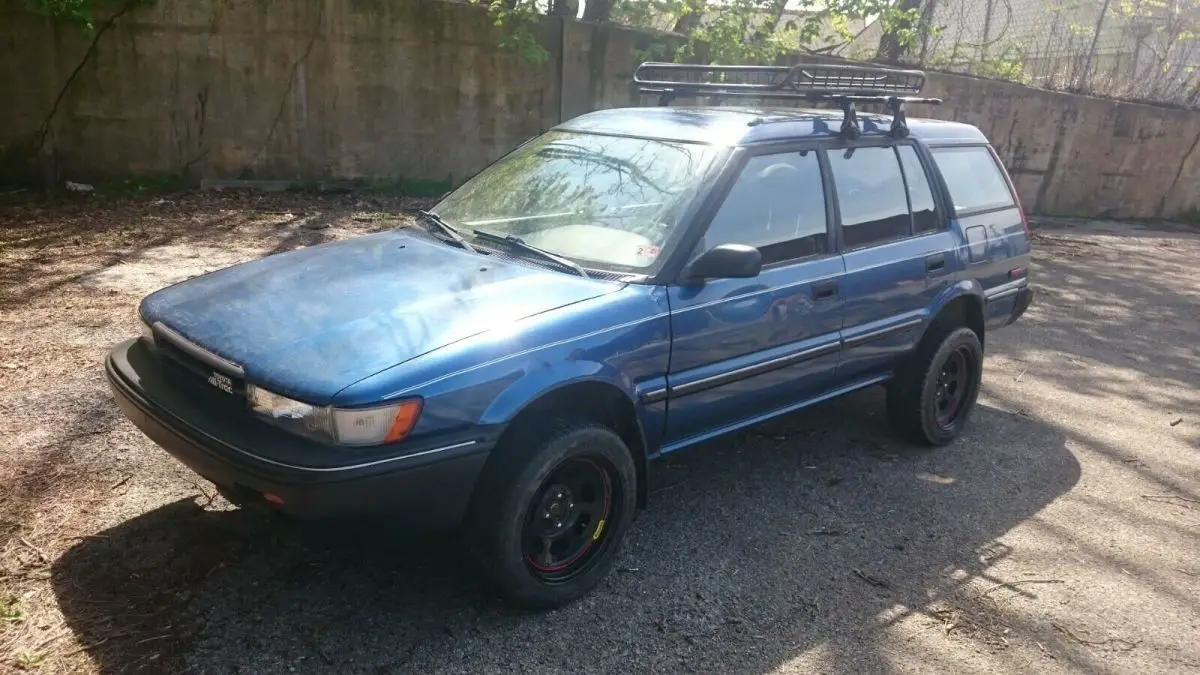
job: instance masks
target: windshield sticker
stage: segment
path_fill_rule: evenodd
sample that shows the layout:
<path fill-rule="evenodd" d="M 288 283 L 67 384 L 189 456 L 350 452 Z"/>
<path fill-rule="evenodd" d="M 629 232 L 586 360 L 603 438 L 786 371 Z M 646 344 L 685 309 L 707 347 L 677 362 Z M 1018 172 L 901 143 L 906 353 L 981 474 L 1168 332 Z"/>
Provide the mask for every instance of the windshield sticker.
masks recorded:
<path fill-rule="evenodd" d="M 641 245 L 636 248 L 636 255 L 655 259 L 662 252 L 660 247 L 652 245 Z"/>

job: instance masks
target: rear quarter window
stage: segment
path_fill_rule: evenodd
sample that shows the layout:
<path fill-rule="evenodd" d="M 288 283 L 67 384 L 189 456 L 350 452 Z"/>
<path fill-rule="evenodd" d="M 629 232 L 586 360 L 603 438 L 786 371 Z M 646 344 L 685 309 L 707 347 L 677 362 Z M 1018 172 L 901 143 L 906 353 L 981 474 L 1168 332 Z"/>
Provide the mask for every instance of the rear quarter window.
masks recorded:
<path fill-rule="evenodd" d="M 1015 201 L 1003 173 L 992 152 L 984 146 L 932 148 L 932 154 L 940 172 L 947 185 L 954 208 L 957 213 L 987 210 L 1015 206 Z"/>

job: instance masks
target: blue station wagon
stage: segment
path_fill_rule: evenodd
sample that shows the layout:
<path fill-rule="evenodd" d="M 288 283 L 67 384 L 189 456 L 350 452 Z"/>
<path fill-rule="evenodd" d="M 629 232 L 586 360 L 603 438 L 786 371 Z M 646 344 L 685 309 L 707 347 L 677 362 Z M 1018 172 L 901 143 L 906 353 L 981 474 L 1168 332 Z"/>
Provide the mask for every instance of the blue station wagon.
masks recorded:
<path fill-rule="evenodd" d="M 311 517 L 387 514 L 409 526 L 457 528 L 480 573 L 506 598 L 534 609 L 559 606 L 587 594 L 608 572 L 637 510 L 647 502 L 647 463 L 702 441 L 865 387 L 885 385 L 888 417 L 902 436 L 929 445 L 947 444 L 963 431 L 979 391 L 986 336 L 1020 317 L 1030 303 L 1028 225 L 1008 175 L 981 131 L 967 124 L 906 119 L 903 103 L 938 103 L 917 97 L 925 78 L 919 72 L 830 65 L 748 68 L 647 63 L 636 79 L 661 105 L 589 112 L 530 140 L 415 217 L 413 226 L 271 256 L 191 279 L 151 294 L 139 306 L 144 334 L 112 349 L 105 367 L 117 403 L 140 430 L 235 502 Z M 825 102 L 833 109 L 723 107 L 721 101 L 740 97 Z M 714 105 L 670 106 L 677 98 L 707 98 Z M 859 113 L 854 106 L 872 102 L 890 114 Z"/>

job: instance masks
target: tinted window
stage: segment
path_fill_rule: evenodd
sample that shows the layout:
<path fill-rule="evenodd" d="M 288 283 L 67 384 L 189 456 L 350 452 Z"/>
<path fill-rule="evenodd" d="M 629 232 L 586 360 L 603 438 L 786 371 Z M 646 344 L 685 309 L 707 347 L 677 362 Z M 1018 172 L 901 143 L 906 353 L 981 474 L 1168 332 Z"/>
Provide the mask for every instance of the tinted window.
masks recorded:
<path fill-rule="evenodd" d="M 721 244 L 734 243 L 750 245 L 760 249 L 765 264 L 828 251 L 824 194 L 817 152 L 806 151 L 752 157 L 744 168 L 713 220 L 696 250 L 697 254 Z"/>
<path fill-rule="evenodd" d="M 942 228 L 936 213 L 934 198 L 926 174 L 915 149 L 911 146 L 904 145 L 897 148 L 907 185 L 913 219 L 914 232 L 918 233 L 936 230 Z"/>
<path fill-rule="evenodd" d="M 846 247 L 853 248 L 906 236 L 910 233 L 911 221 L 903 176 L 894 149 L 882 147 L 869 147 L 856 149 L 830 150 L 829 157 L 840 210 L 843 236 Z"/>
<path fill-rule="evenodd" d="M 932 151 L 936 163 L 947 185 L 956 211 L 996 208 L 1014 205 L 1014 201 L 1006 181 L 992 154 L 985 146 L 937 148 Z"/>

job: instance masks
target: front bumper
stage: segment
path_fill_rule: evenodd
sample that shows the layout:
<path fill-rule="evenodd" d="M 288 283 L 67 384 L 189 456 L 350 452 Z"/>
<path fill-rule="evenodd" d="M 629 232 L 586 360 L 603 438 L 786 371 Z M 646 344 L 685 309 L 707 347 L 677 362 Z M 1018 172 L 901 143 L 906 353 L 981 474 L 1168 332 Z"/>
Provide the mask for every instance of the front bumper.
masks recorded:
<path fill-rule="evenodd" d="M 421 530 L 452 528 L 460 522 L 489 453 L 503 428 L 481 426 L 467 433 L 384 447 L 365 452 L 335 449 L 292 435 L 246 415 L 231 415 L 229 410 L 197 403 L 198 397 L 169 380 L 152 348 L 137 339 L 116 345 L 106 360 L 106 375 L 118 407 L 143 433 L 196 473 L 215 484 L 227 496 L 241 504 L 257 503 L 303 517 L 336 517 L 396 514 L 395 525 Z"/>

